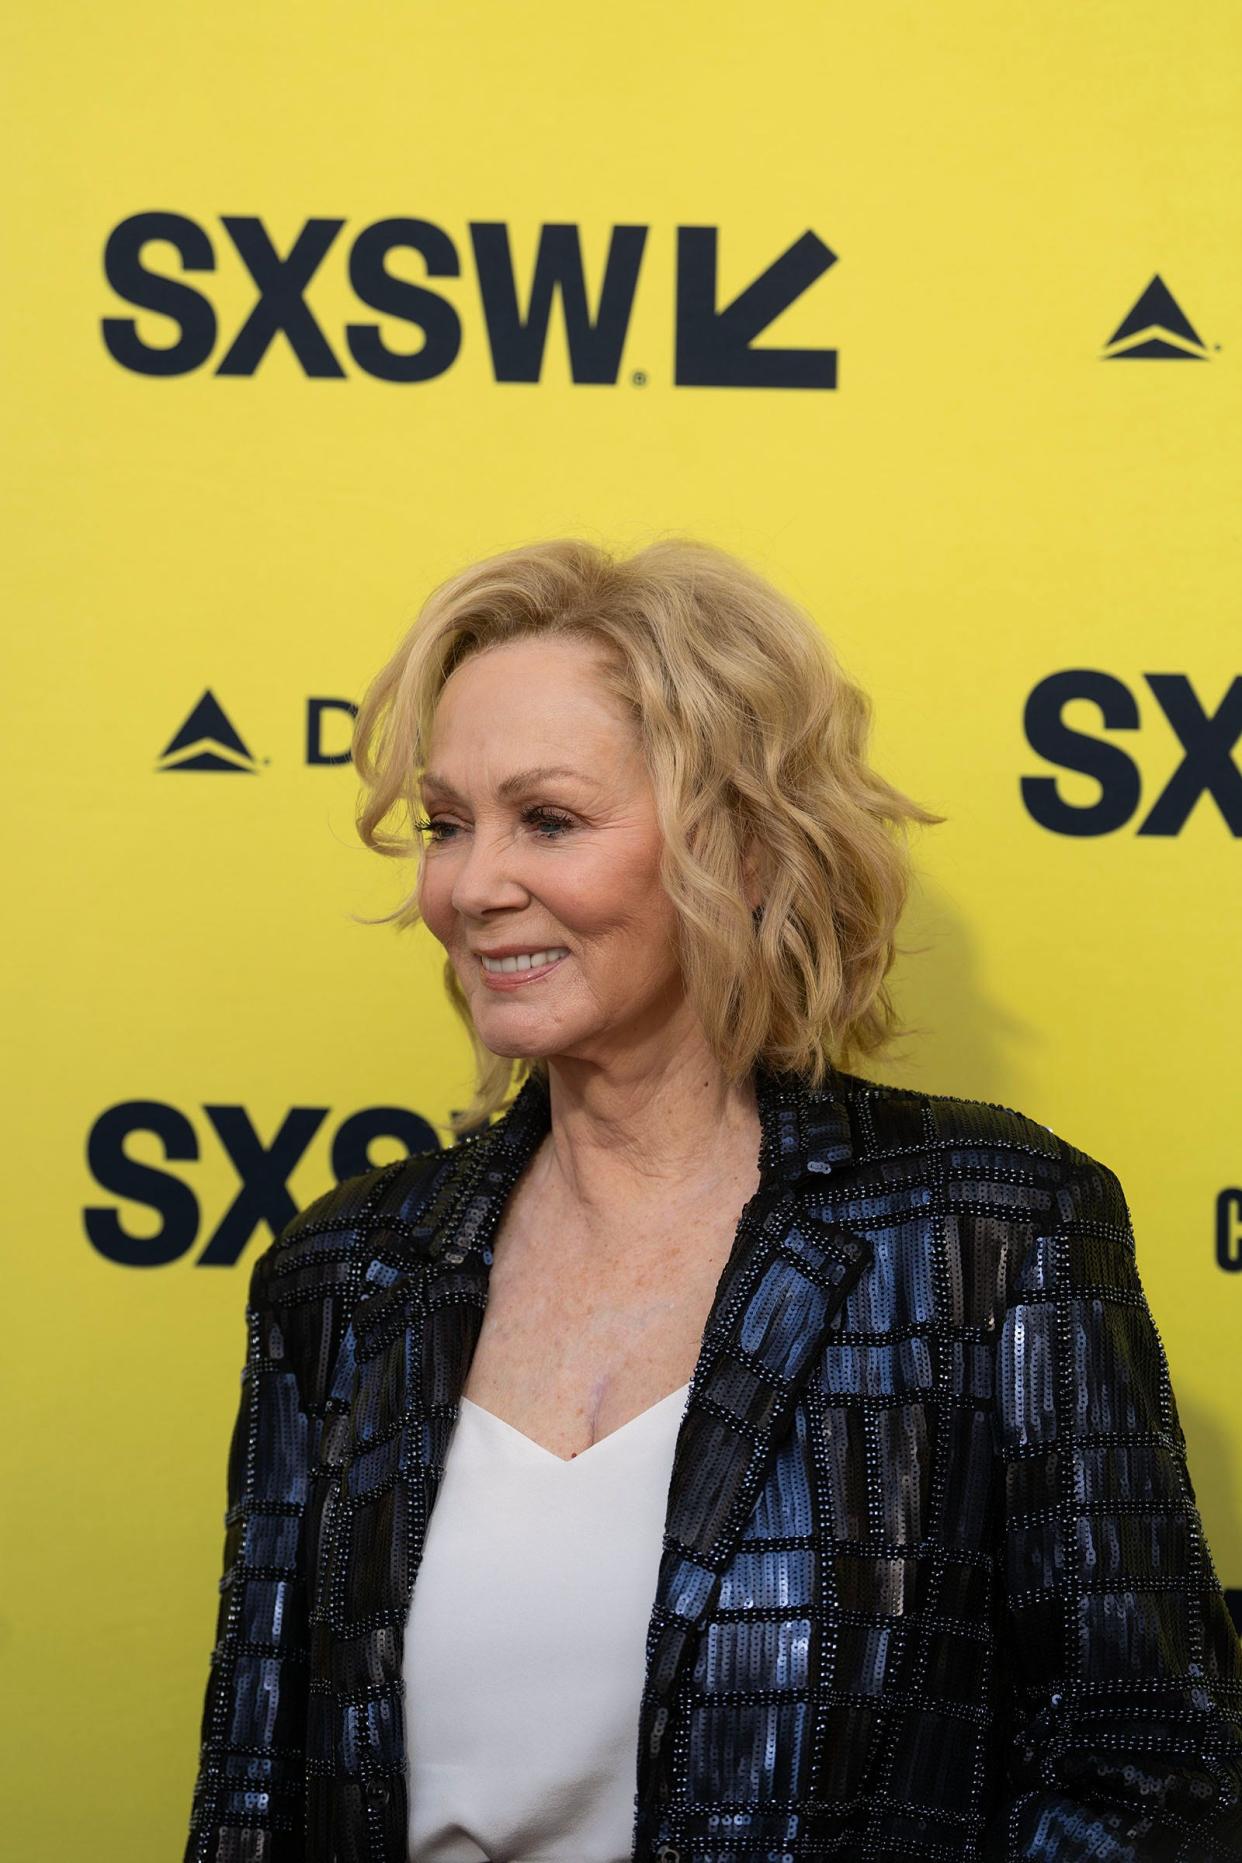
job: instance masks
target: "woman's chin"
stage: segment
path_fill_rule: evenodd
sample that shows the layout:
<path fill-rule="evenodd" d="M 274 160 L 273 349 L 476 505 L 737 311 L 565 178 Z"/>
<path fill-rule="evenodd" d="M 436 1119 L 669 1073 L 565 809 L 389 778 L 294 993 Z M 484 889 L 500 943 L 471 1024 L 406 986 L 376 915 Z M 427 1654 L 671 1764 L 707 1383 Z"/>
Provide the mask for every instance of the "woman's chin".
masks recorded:
<path fill-rule="evenodd" d="M 542 1058 L 559 1051 L 559 1042 L 550 1034 L 542 1042 L 536 1032 L 528 1031 L 521 1034 L 506 1026 L 507 1018 L 496 1016 L 475 1016 L 475 1029 L 480 1039 L 491 1052 L 505 1058 L 520 1059 Z"/>

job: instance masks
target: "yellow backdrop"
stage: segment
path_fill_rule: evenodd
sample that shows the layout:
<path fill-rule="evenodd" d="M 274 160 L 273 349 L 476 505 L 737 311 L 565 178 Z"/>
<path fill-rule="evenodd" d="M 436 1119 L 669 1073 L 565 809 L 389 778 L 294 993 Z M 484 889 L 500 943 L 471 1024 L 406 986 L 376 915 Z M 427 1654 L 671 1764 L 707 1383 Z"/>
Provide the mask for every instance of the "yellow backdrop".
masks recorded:
<path fill-rule="evenodd" d="M 12 960 L 5 1566 L 7 1841 L 22 1858 L 168 1863 L 184 1842 L 219 1575 L 227 1437 L 238 1395 L 247 1268 L 281 1220 L 343 1173 L 396 1156 L 466 1094 L 468 1049 L 439 988 L 439 946 L 352 921 L 392 905 L 404 877 L 356 843 L 348 712 L 433 583 L 468 561 L 519 541 L 573 532 L 624 548 L 680 531 L 730 547 L 806 603 L 875 700 L 878 765 L 949 821 L 924 835 L 897 994 L 919 1037 L 865 1072 L 1020 1107 L 1115 1168 L 1131 1197 L 1147 1291 L 1169 1352 L 1206 1528 L 1226 1586 L 1242 1586 L 1241 1444 L 1233 1407 L 1242 1228 L 1237 1105 L 1239 771 L 1237 334 L 1242 313 L 1236 5 L 1209 0 L 1187 25 L 1166 0 L 1072 6 L 739 4 L 315 4 L 69 7 L 55 0 L 7 22 L 7 578 Z"/>

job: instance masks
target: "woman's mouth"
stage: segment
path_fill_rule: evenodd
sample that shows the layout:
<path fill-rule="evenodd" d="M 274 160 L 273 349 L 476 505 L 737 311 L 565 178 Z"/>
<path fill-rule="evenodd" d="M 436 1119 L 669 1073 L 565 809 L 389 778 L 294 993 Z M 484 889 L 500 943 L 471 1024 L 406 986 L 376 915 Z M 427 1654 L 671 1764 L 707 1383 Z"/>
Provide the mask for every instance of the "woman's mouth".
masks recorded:
<path fill-rule="evenodd" d="M 553 947 L 539 952 L 501 959 L 487 959 L 480 954 L 479 960 L 481 973 L 486 986 L 495 990 L 512 990 L 547 976 L 571 954 L 566 947 Z"/>

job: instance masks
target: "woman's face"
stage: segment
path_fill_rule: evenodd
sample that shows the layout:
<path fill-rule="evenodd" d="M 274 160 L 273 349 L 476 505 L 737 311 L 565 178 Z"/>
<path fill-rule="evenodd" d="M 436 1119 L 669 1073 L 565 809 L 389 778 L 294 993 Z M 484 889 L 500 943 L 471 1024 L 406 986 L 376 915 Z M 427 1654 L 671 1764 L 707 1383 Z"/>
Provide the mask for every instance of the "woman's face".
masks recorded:
<path fill-rule="evenodd" d="M 507 1056 L 568 1056 L 600 1064 L 668 1041 L 683 994 L 675 953 L 676 915 L 657 876 L 661 842 L 653 795 L 633 724 L 597 678 L 598 650 L 581 639 L 524 639 L 474 654 L 452 673 L 438 699 L 422 792 L 427 830 L 418 897 L 423 920 L 449 953 L 468 1000 L 478 1036 L 492 1052 Z M 485 975 L 481 954 L 513 950 L 554 955 L 528 972 Z"/>

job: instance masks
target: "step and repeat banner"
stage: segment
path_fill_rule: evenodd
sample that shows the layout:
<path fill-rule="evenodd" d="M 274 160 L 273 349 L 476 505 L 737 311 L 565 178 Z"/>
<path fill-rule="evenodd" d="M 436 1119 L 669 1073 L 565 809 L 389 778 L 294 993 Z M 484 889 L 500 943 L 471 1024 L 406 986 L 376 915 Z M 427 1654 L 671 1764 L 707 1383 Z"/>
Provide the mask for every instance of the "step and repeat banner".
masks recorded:
<path fill-rule="evenodd" d="M 924 832 L 895 991 L 909 1034 L 862 1073 L 1019 1108 L 1113 1167 L 1130 1197 L 1144 1282 L 1168 1353 L 1200 1505 L 1223 1584 L 1242 1589 L 1242 1431 L 1235 1402 L 1242 1232 L 1238 1073 L 1242 687 L 1237 609 L 1242 259 L 1236 94 L 1242 15 L 1209 0 L 1192 35 L 1163 3 L 1038 7 L 780 4 L 761 18 L 737 5 L 403 4 L 70 8 L 55 1 L 6 25 L 10 202 L 5 328 L 9 719 L 2 743 L 10 825 L 6 1517 L 0 1617 L 7 1675 L 4 1830 L 21 1857 L 167 1863 L 184 1843 L 221 1564 L 226 1447 L 239 1392 L 248 1268 L 279 1227 L 336 1179 L 425 1146 L 470 1089 L 468 1045 L 444 997 L 434 940 L 363 923 L 394 905 L 409 877 L 359 844 L 349 734 L 359 696 L 434 584 L 476 558 L 531 539 L 578 534 L 623 552 L 670 533 L 706 538 L 741 556 L 804 604 L 873 699 L 875 763 L 946 822 Z"/>

